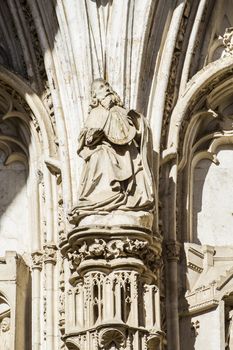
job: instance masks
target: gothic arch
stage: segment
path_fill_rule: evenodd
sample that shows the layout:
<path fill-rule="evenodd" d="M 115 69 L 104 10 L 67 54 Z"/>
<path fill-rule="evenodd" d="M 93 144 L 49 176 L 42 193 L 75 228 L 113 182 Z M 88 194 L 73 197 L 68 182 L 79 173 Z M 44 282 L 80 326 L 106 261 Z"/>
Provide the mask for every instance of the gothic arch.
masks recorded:
<path fill-rule="evenodd" d="M 16 249 L 18 253 L 23 254 L 27 264 L 32 266 L 32 328 L 38 331 L 32 334 L 34 345 L 41 343 L 41 328 L 44 320 L 41 320 L 41 310 L 44 296 L 46 295 L 47 307 L 55 308 L 55 299 L 53 293 L 48 292 L 53 289 L 53 270 L 56 263 L 55 259 L 58 239 L 57 218 L 53 211 L 58 205 L 58 189 L 61 183 L 60 168 L 60 164 L 58 158 L 58 148 L 56 144 L 56 138 L 54 122 L 51 118 L 50 112 L 40 98 L 35 92 L 21 77 L 1 66 L 0 67 L 0 127 L 6 125 L 11 125 L 15 132 L 15 136 L 4 135 L 0 135 L 0 151 L 7 153 L 5 166 L 18 163 L 24 163 L 27 169 L 26 174 L 27 209 L 30 213 L 29 218 L 28 249 L 25 248 L 25 253 Z M 46 322 L 52 324 L 53 320 L 53 310 L 46 318 Z M 44 291 L 41 286 L 44 273 L 47 276 L 45 280 L 46 285 Z M 24 236 L 26 232 L 22 231 L 20 235 Z M 6 245 L 5 249 L 13 250 Z"/>
<path fill-rule="evenodd" d="M 203 99 L 211 92 L 211 90 L 215 87 L 222 81 L 231 75 L 233 67 L 232 61 L 232 57 L 225 57 L 205 67 L 194 76 L 189 82 L 185 91 L 180 98 L 175 107 L 172 113 L 170 122 L 169 129 L 167 144 L 167 148 L 164 153 L 166 156 L 170 155 L 176 151 L 179 148 L 180 132 L 181 129 L 186 117 L 187 119 L 190 112 L 196 110 L 200 104 L 200 99 L 203 103 Z"/>
<path fill-rule="evenodd" d="M 194 185 L 194 172 L 197 166 L 202 160 L 208 163 L 202 176 L 205 177 L 211 166 L 218 170 L 218 150 L 221 145 L 229 146 L 231 142 L 231 127 L 222 134 L 222 124 L 226 123 L 228 116 L 223 114 L 231 107 L 230 97 L 232 89 L 232 74 L 233 66 L 231 57 L 224 57 L 208 65 L 199 71 L 188 83 L 184 92 L 178 100 L 171 115 L 166 146 L 162 156 L 161 172 L 163 191 L 162 199 L 163 203 L 162 215 L 164 224 L 164 230 L 165 244 L 170 251 L 172 246 L 171 258 L 169 254 L 169 263 L 171 260 L 172 276 L 180 276 L 183 286 L 188 289 L 192 287 L 188 285 L 185 275 L 187 270 L 186 263 L 189 264 L 189 255 L 183 258 L 175 273 L 175 259 L 179 259 L 180 255 L 178 242 L 193 242 L 200 244 L 199 238 L 193 228 L 196 224 L 197 216 L 193 216 L 194 210 L 193 194 L 200 197 L 198 205 L 202 205 L 202 188 L 199 188 L 199 195 Z M 167 318 L 177 315 L 177 323 L 174 322 L 171 329 L 168 321 L 168 340 L 171 336 L 179 342 L 175 329 L 175 324 L 179 329 L 178 295 L 168 296 L 168 304 L 173 303 L 174 308 L 167 310 Z M 200 249 L 191 246 L 190 250 Z M 197 206 L 196 212 L 200 212 Z"/>
<path fill-rule="evenodd" d="M 177 217 L 181 233 L 186 225 L 186 228 L 179 238 L 183 240 L 193 241 L 195 235 L 192 231 L 194 226 L 197 227 L 197 221 L 193 222 L 193 197 L 195 193 L 193 189 L 194 173 L 197 165 L 204 159 L 208 159 L 210 163 L 206 170 L 207 173 L 211 162 L 218 164 L 217 154 L 221 146 L 232 144 L 231 127 L 225 125 L 230 123 L 228 115 L 231 111 L 232 97 L 232 61 L 227 58 L 223 58 L 208 66 L 198 73 L 190 82 L 185 92 L 177 104 L 172 114 L 171 118 L 167 144 L 168 148 L 164 151 L 165 161 L 174 157 L 173 165 L 177 162 L 177 169 L 174 173 L 174 182 L 177 183 L 173 200 L 176 198 L 181 198 L 181 192 L 184 199 L 182 209 L 179 204 L 179 211 L 181 211 L 182 220 Z M 200 197 L 199 202 L 198 206 L 202 205 Z M 177 182 L 176 178 L 180 179 Z"/>
<path fill-rule="evenodd" d="M 46 180 L 44 180 L 44 185 L 46 189 L 46 197 L 47 207 L 52 207 L 52 195 L 51 174 L 46 166 L 51 167 L 58 164 L 57 155 L 57 151 L 55 141 L 55 135 L 52 123 L 49 117 L 49 113 L 41 100 L 25 81 L 17 75 L 0 66 L 0 88 L 3 94 L 7 95 L 9 105 L 8 110 L 2 111 L 3 115 L 2 123 L 5 122 L 13 122 L 17 127 L 22 129 L 22 133 L 24 133 L 25 142 L 24 144 L 15 138 L 8 141 L 6 135 L 3 141 L 4 143 L 11 142 L 15 142 L 24 149 L 20 156 L 24 155 L 24 159 L 27 164 L 29 169 L 28 176 L 28 180 L 35 184 L 38 180 L 39 172 L 42 172 Z M 23 158 L 19 159 L 19 152 L 13 152 L 16 158 L 11 154 L 11 161 L 17 160 L 21 162 Z M 36 231 L 35 229 L 38 245 L 37 249 L 39 249 L 41 237 L 40 236 L 41 233 Z M 40 218 L 38 216 L 36 219 L 38 226 Z M 33 191 L 35 191 L 35 186 L 32 185 Z M 38 192 L 36 196 L 40 196 Z M 36 206 L 36 201 L 34 203 Z"/>

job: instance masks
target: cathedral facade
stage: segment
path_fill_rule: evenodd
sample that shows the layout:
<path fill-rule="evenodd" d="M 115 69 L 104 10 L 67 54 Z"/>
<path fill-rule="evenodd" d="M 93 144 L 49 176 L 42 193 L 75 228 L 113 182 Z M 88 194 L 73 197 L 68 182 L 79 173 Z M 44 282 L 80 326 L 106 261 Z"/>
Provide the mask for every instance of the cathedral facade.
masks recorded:
<path fill-rule="evenodd" d="M 0 261 L 0 350 L 204 350 L 233 350 L 233 66 L 233 0 L 4 0 L 0 7 Z"/>

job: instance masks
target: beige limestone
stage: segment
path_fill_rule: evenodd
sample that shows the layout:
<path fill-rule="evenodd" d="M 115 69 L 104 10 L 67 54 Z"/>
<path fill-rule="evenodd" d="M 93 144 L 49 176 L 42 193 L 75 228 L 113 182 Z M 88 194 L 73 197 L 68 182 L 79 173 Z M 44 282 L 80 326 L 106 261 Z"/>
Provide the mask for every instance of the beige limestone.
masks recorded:
<path fill-rule="evenodd" d="M 232 119 L 233 112 L 232 75 L 233 66 L 232 55 L 233 0 L 169 1 L 145 0 L 57 0 L 51 1 L 29 0 L 6 0 L 1 2 L 0 25 L 0 256 L 0 322 L 10 314 L 10 326 L 11 348 L 31 350 L 98 350 L 102 349 L 115 350 L 163 349 L 174 350 L 228 350 L 232 348 L 232 300 L 233 285 L 232 259 L 232 146 L 233 142 Z M 140 188 L 130 209 L 90 213 L 71 226 L 67 217 L 73 207 L 77 206 L 83 162 L 77 155 L 77 139 L 86 122 L 91 94 L 91 81 L 104 76 L 119 95 L 125 107 L 120 114 L 127 115 L 130 108 L 135 109 L 142 120 L 146 119 L 152 131 L 153 146 L 151 170 L 156 184 L 149 191 L 154 193 L 154 208 L 144 211 L 137 207 L 141 197 L 149 199 L 144 175 L 136 181 Z M 107 123 L 110 141 L 124 142 L 121 132 L 113 127 Z M 128 136 L 126 144 L 135 139 L 135 126 L 122 123 L 122 129 Z M 102 163 L 102 173 L 109 179 L 110 165 L 108 157 Z M 98 203 L 106 187 L 103 181 L 94 201 Z M 124 157 L 121 168 L 128 171 L 131 157 Z M 101 136 L 100 131 L 88 134 L 88 139 Z M 23 319 L 28 311 L 31 316 L 27 324 Z M 0 348 L 5 340 L 0 330 Z M 138 168 L 135 159 L 130 170 Z M 12 255 L 4 251 L 17 251 Z M 140 146 L 136 155 L 141 156 Z"/>

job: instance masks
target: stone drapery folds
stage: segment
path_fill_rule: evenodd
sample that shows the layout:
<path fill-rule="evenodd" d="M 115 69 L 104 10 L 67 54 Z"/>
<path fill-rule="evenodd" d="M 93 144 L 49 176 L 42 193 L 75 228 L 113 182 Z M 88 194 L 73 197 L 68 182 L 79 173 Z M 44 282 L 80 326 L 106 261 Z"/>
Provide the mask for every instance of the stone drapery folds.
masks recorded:
<path fill-rule="evenodd" d="M 102 214 L 107 214 L 113 210 L 134 211 L 144 210 L 148 212 L 152 212 L 154 208 L 154 197 L 153 180 L 150 168 L 152 163 L 152 145 L 151 141 L 150 130 L 146 120 L 143 116 L 132 110 L 127 110 L 123 107 L 118 95 L 114 92 L 108 83 L 102 79 L 96 79 L 92 85 L 92 98 L 91 109 L 86 122 L 85 126 L 82 130 L 79 137 L 78 154 L 83 158 L 85 162 L 79 188 L 78 202 L 71 213 L 73 222 L 77 222 L 80 217 L 97 213 Z"/>
<path fill-rule="evenodd" d="M 164 336 L 160 323 L 160 298 L 158 278 L 161 260 L 161 238 L 154 228 L 155 193 L 152 172 L 153 155 L 150 129 L 145 118 L 133 110 L 126 110 L 119 97 L 104 79 L 96 79 L 92 85 L 92 98 L 89 115 L 79 137 L 78 154 L 85 161 L 79 187 L 78 202 L 70 214 L 70 222 L 74 225 L 61 245 L 62 254 L 69 262 L 70 275 L 69 288 L 66 292 L 68 308 L 78 315 L 76 320 L 67 320 L 65 327 L 65 343 L 70 349 L 74 345 L 80 349 L 132 349 L 137 343 L 139 348 L 160 349 Z"/>

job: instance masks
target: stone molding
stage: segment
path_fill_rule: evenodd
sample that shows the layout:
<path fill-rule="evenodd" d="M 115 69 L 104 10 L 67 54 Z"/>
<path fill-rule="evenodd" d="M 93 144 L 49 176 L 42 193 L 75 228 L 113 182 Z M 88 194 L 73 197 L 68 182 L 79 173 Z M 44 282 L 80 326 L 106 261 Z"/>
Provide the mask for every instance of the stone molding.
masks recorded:
<path fill-rule="evenodd" d="M 189 307 L 189 314 L 194 314 L 208 310 L 216 307 L 219 303 L 219 301 L 215 299 L 211 299 L 211 300 L 204 301 Z"/>
<path fill-rule="evenodd" d="M 169 154 L 169 150 L 173 153 L 178 150 L 180 142 L 178 142 L 180 133 L 185 134 L 183 127 L 188 125 L 188 123 L 197 103 L 211 92 L 215 88 L 220 85 L 220 83 L 231 77 L 231 70 L 233 65 L 231 57 L 227 57 L 223 60 L 216 61 L 214 65 L 210 64 L 201 70 L 190 79 L 185 92 L 181 97 L 176 105 L 173 110 L 171 117 L 170 127 L 168 136 L 167 149 L 167 155 Z M 195 81 L 195 84 L 192 83 Z"/>
<path fill-rule="evenodd" d="M 171 66 L 169 75 L 169 79 L 167 87 L 164 108 L 163 124 L 162 133 L 162 145 L 165 149 L 166 135 L 169 129 L 168 130 L 169 119 L 173 109 L 177 101 L 177 92 L 176 90 L 177 78 L 180 62 L 180 58 L 182 53 L 185 34 L 187 26 L 187 18 L 189 15 L 189 11 L 187 4 L 180 22 L 179 30 L 177 34 L 175 46 L 171 61 Z"/>
<path fill-rule="evenodd" d="M 197 265 L 190 262 L 187 264 L 187 267 L 191 269 L 196 272 L 201 273 L 203 270 L 203 268 L 198 266 Z"/>

